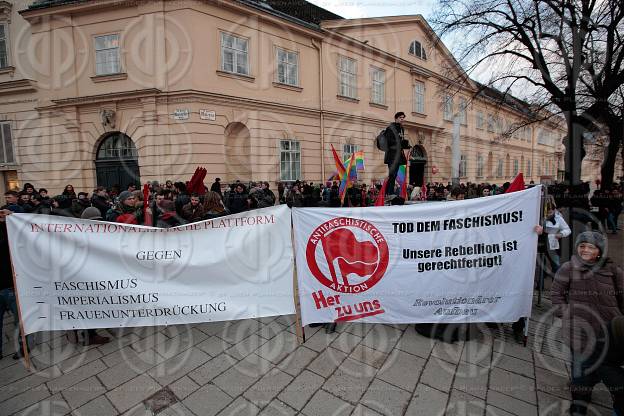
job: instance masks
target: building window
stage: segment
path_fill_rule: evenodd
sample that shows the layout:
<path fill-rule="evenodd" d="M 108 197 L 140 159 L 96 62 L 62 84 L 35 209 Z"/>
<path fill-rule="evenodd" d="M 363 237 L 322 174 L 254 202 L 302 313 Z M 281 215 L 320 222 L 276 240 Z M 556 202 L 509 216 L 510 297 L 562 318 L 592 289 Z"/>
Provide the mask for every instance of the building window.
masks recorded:
<path fill-rule="evenodd" d="M 13 150 L 12 135 L 11 127 L 9 123 L 0 123 L 0 163 L 11 164 L 15 162 Z"/>
<path fill-rule="evenodd" d="M 552 167 L 551 160 L 548 160 L 547 163 L 547 168 L 545 173 L 546 175 L 550 175 L 552 172 Z"/>
<path fill-rule="evenodd" d="M 499 177 L 503 177 L 503 169 L 504 163 L 503 159 L 498 159 L 497 169 L 496 176 Z"/>
<path fill-rule="evenodd" d="M 425 90 L 424 83 L 417 81 L 414 86 L 414 111 L 418 113 L 425 114 Z"/>
<path fill-rule="evenodd" d="M 476 113 L 476 128 L 482 130 L 484 127 L 484 117 L 483 113 L 479 111 L 479 112 Z"/>
<path fill-rule="evenodd" d="M 481 154 L 477 154 L 477 172 L 476 176 L 479 177 L 483 177 L 483 173 L 484 163 L 483 157 Z"/>
<path fill-rule="evenodd" d="M 96 75 L 105 75 L 122 73 L 121 64 L 119 42 L 119 34 L 110 34 L 112 35 L 96 36 L 95 39 L 96 67 Z"/>
<path fill-rule="evenodd" d="M 385 105 L 385 72 L 383 69 L 375 68 L 371 68 L 371 102 L 376 104 Z"/>
<path fill-rule="evenodd" d="M 298 53 L 278 48 L 277 51 L 277 82 L 283 84 L 295 86 L 299 86 L 298 77 Z"/>
<path fill-rule="evenodd" d="M 301 175 L 301 160 L 300 143 L 295 140 L 280 140 L 280 180 L 285 181 L 294 181 L 300 179 Z"/>
<path fill-rule="evenodd" d="M 532 127 L 527 127 L 526 130 L 526 138 L 527 142 L 531 143 L 532 141 L 532 134 L 533 132 Z"/>
<path fill-rule="evenodd" d="M 513 164 L 513 175 L 516 176 L 518 175 L 519 171 L 519 163 L 517 159 L 514 159 Z"/>
<path fill-rule="evenodd" d="M 344 144 L 343 147 L 343 161 L 345 161 L 354 153 L 360 150 L 358 145 L 350 144 Z"/>
<path fill-rule="evenodd" d="M 426 53 L 424 47 L 422 47 L 421 43 L 417 41 L 412 41 L 410 44 L 409 50 L 409 54 L 420 58 L 424 60 L 428 59 L 427 58 Z"/>
<path fill-rule="evenodd" d="M 4 68 L 9 66 L 9 41 L 8 39 L 9 27 L 7 23 L 0 23 L 0 68 Z"/>
<path fill-rule="evenodd" d="M 460 98 L 459 101 L 459 110 L 458 108 L 461 125 L 462 124 L 467 126 L 467 102 L 465 98 Z"/>
<path fill-rule="evenodd" d="M 494 128 L 495 124 L 494 116 L 492 114 L 488 114 L 487 119 L 487 131 L 490 132 L 494 132 Z"/>
<path fill-rule="evenodd" d="M 115 133 L 110 135 L 101 143 L 97 152 L 97 160 L 103 160 L 110 159 L 114 160 L 125 159 L 138 159 L 138 153 L 133 141 L 126 135 L 122 133 Z"/>
<path fill-rule="evenodd" d="M 221 33 L 221 69 L 227 72 L 244 75 L 249 75 L 248 54 L 248 40 L 240 37 L 225 33 Z"/>
<path fill-rule="evenodd" d="M 462 178 L 467 176 L 467 156 L 462 154 L 460 157 L 459 173 L 459 177 Z"/>
<path fill-rule="evenodd" d="M 532 167 L 531 165 L 531 161 L 529 158 L 527 161 L 527 168 L 526 166 L 527 176 L 530 177 L 531 177 L 532 173 L 531 171 Z"/>
<path fill-rule="evenodd" d="M 448 95 L 444 95 L 443 100 L 443 114 L 444 120 L 452 121 L 453 119 L 453 98 L 452 96 L 447 94 Z"/>
<path fill-rule="evenodd" d="M 339 78 L 339 95 L 350 98 L 357 98 L 356 94 L 357 88 L 357 62 L 354 60 L 343 56 L 339 56 L 338 64 Z"/>
<path fill-rule="evenodd" d="M 553 144 L 553 136 L 554 136 L 552 132 L 543 129 L 539 129 L 538 134 L 537 143 L 540 144 L 550 146 L 554 145 Z"/>
<path fill-rule="evenodd" d="M 504 120 L 500 117 L 495 117 L 495 129 L 496 133 L 501 134 L 504 132 Z"/>

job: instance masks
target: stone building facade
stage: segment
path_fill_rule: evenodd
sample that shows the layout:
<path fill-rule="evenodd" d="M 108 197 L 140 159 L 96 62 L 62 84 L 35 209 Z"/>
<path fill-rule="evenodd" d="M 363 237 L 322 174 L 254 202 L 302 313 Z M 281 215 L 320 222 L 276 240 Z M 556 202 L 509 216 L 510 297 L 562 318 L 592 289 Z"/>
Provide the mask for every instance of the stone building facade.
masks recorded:
<path fill-rule="evenodd" d="M 251 0 L 229 1 L 161 0 L 137 2 L 63 0 L 31 1 L 0 1 L 0 25 L 4 39 L 4 57 L 0 55 L 0 122 L 3 144 L 0 163 L 0 188 L 22 186 L 27 181 L 56 193 L 69 183 L 79 190 L 90 190 L 97 185 L 125 184 L 129 181 L 188 180 L 197 166 L 206 166 L 209 178 L 280 181 L 304 179 L 316 182 L 329 178 L 334 169 L 330 145 L 345 155 L 355 150 L 364 150 L 366 169 L 361 179 L 366 182 L 386 176 L 383 155 L 374 146 L 374 138 L 400 110 L 407 114 L 406 133 L 413 148 L 411 155 L 411 182 L 450 181 L 453 119 L 460 119 L 461 159 L 459 170 L 462 181 L 503 183 L 522 171 L 528 180 L 555 178 L 563 167 L 562 127 L 551 121 L 513 129 L 527 121 L 526 105 L 513 99 L 502 105 L 489 88 L 475 96 L 481 87 L 466 76 L 461 84 L 451 81 L 463 72 L 421 15 L 346 20 L 301 0 L 289 2 Z"/>

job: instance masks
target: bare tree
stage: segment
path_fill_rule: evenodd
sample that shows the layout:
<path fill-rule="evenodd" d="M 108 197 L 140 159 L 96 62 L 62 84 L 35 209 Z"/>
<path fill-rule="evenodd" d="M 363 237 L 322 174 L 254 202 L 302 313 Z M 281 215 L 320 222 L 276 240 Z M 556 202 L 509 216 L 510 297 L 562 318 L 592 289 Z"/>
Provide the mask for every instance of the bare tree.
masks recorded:
<path fill-rule="evenodd" d="M 536 103 L 546 104 L 565 117 L 567 127 L 566 150 L 566 179 L 572 184 L 580 183 L 582 158 L 584 157 L 583 134 L 595 128 L 596 121 L 603 115 L 609 99 L 624 82 L 624 52 L 620 30 L 624 13 L 621 0 L 439 0 L 439 11 L 432 21 L 442 36 L 461 35 L 462 42 L 458 42 L 458 59 L 470 74 L 487 66 L 491 76 L 488 84 L 508 92 L 521 85 L 524 91 L 532 90 L 527 98 Z M 580 85 L 590 93 L 579 96 Z M 596 50 L 599 41 L 600 49 Z"/>

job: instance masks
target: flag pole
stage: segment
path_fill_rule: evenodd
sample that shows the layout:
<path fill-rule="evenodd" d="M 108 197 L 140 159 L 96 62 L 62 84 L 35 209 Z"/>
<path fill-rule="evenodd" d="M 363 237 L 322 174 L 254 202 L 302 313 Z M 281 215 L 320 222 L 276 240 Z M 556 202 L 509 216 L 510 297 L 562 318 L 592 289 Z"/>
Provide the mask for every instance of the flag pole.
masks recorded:
<path fill-rule="evenodd" d="M 306 342 L 305 335 L 305 331 L 302 325 L 301 318 L 301 311 L 299 298 L 298 283 L 297 265 L 296 258 L 296 253 L 293 249 L 293 291 L 295 310 L 295 314 L 296 326 L 295 324 L 296 334 L 297 338 L 300 345 Z M 291 240 L 293 248 L 295 248 L 294 229 L 292 222 L 292 215 L 291 218 Z"/>
<path fill-rule="evenodd" d="M 13 282 L 14 292 L 16 299 L 16 303 L 18 314 L 18 316 L 13 318 L 18 320 L 19 328 L 21 337 L 21 341 L 24 359 L 25 361 L 26 367 L 29 371 L 31 368 L 31 364 L 30 355 L 27 344 L 26 340 L 26 336 L 24 331 L 22 315 L 22 309 L 20 303 L 16 280 L 16 274 L 14 270 L 12 252 L 10 243 L 12 239 L 9 239 L 9 253 L 13 278 Z M 0 326 L 2 323 L 0 321 Z M 7 234 L 8 236 L 8 229 Z"/>

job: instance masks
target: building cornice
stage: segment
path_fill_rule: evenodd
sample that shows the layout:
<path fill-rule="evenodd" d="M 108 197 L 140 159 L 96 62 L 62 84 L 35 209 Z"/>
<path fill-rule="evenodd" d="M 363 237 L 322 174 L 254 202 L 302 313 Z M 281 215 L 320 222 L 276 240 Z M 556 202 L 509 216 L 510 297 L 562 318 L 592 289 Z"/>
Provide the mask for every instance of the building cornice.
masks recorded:
<path fill-rule="evenodd" d="M 66 98 L 58 99 L 49 100 L 54 104 L 50 105 L 37 107 L 36 109 L 40 111 L 58 109 L 65 107 L 81 106 L 114 102 L 128 100 L 134 100 L 149 96 L 157 95 L 162 93 L 162 90 L 152 88 L 137 90 L 87 96 Z"/>
<path fill-rule="evenodd" d="M 19 80 L 9 81 L 0 83 L 0 95 L 7 95 L 24 93 L 29 92 L 37 92 L 37 82 L 33 80 L 27 79 L 21 79 Z"/>
<path fill-rule="evenodd" d="M 157 99 L 157 104 L 168 104 L 170 99 L 175 99 L 175 103 L 179 103 L 186 99 L 189 103 L 196 102 L 200 102 L 213 105 L 217 104 L 222 105 L 231 106 L 235 104 L 241 107 L 251 109 L 261 109 L 269 111 L 276 111 L 284 113 L 302 115 L 306 116 L 313 115 L 318 116 L 321 111 L 317 108 L 304 107 L 287 104 L 282 104 L 249 98 L 220 94 L 197 90 L 182 90 L 160 94 Z"/>
<path fill-rule="evenodd" d="M 50 5 L 45 7 L 31 8 L 19 11 L 19 13 L 25 20 L 30 20 L 49 15 L 65 15 L 115 7 L 117 8 L 125 6 L 128 7 L 134 3 L 117 0 L 99 0 L 97 1 L 81 1 L 62 3 L 55 5 Z"/>
<path fill-rule="evenodd" d="M 344 19 L 326 20 L 321 22 L 321 27 L 324 29 L 340 29 L 356 27 L 382 25 L 402 23 L 411 23 L 425 20 L 421 14 L 415 15 L 388 16 L 382 17 L 361 18 L 353 19 Z"/>

